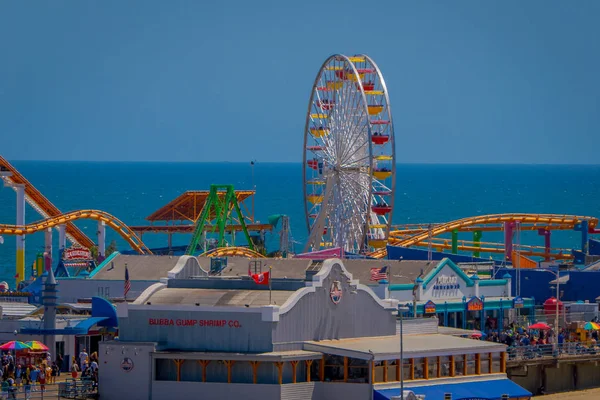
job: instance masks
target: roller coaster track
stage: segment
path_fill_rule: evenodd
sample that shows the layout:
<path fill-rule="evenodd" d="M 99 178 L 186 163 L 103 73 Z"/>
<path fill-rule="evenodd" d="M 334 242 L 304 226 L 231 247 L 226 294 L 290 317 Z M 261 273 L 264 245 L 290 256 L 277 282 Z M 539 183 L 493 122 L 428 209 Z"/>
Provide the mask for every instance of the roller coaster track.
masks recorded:
<path fill-rule="evenodd" d="M 588 221 L 588 226 L 591 231 L 598 226 L 598 219 L 593 217 L 552 214 L 494 214 L 488 215 L 464 218 L 446 223 L 438 224 L 431 224 L 431 234 L 428 224 L 409 225 L 404 228 L 390 232 L 389 245 L 404 247 L 418 246 L 426 244 L 429 238 L 437 236 L 454 231 L 472 231 L 476 230 L 501 231 L 505 222 L 520 222 L 522 230 L 535 230 L 539 229 L 556 230 L 571 230 L 583 221 Z M 386 249 L 381 249 L 368 254 L 376 258 L 384 258 L 387 253 Z M 476 248 L 483 253 L 487 251 L 483 248 Z M 539 255 L 532 251 L 529 255 Z"/>
<path fill-rule="evenodd" d="M 48 228 L 54 228 L 60 225 L 72 223 L 74 221 L 82 219 L 88 219 L 105 222 L 105 224 L 114 230 L 124 239 L 128 242 L 131 247 L 139 253 L 151 255 L 152 253 L 136 234 L 124 223 L 110 214 L 99 210 L 79 210 L 62 214 L 36 222 L 22 226 L 14 225 L 0 224 L 0 235 L 25 235 L 30 234 L 44 230 Z"/>
<path fill-rule="evenodd" d="M 265 256 L 253 250 L 251 250 L 245 247 L 221 247 L 206 252 L 200 255 L 206 257 L 221 257 L 232 256 L 254 258 L 266 258 Z"/>
<path fill-rule="evenodd" d="M 5 159 L 0 156 L 0 171 L 5 172 L 9 172 L 10 176 L 1 176 L 5 183 L 16 191 L 17 189 L 15 185 L 23 185 L 25 193 L 25 201 L 45 219 L 50 219 L 64 214 L 38 190 L 14 167 Z M 66 236 L 72 243 L 76 243 L 84 247 L 89 248 L 94 247 L 94 242 L 88 237 L 76 226 L 70 222 L 66 226 Z"/>

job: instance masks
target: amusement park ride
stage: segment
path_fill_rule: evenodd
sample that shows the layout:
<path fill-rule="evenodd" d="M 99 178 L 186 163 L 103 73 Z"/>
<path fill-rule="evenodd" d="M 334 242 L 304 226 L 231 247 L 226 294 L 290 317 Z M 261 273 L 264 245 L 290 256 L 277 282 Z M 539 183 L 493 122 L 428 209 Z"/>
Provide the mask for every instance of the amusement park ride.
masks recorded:
<path fill-rule="evenodd" d="M 365 55 L 346 56 L 338 54 L 330 57 L 323 63 L 313 84 L 306 117 L 303 152 L 303 180 L 306 222 L 309 232 L 305 252 L 336 248 L 344 249 L 344 253 L 382 258 L 387 256 L 387 246 L 424 247 L 438 251 L 468 252 L 477 257 L 482 253 L 502 253 L 505 260 L 515 260 L 514 232 L 529 230 L 544 236 L 544 246 L 518 246 L 518 256 L 540 257 L 546 260 L 574 258 L 570 249 L 555 249 L 551 247 L 551 231 L 572 230 L 581 232 L 583 252 L 587 245 L 588 234 L 600 233 L 597 217 L 543 214 L 502 214 L 470 217 L 446 223 L 406 225 L 391 227 L 395 195 L 396 156 L 394 131 L 389 95 L 382 73 L 372 59 Z M 211 185 L 210 191 L 187 191 L 146 218 L 151 225 L 129 227 L 111 214 L 97 210 L 82 210 L 63 213 L 56 207 L 5 159 L 0 156 L 0 179 L 17 193 L 17 219 L 15 225 L 0 225 L 0 235 L 17 235 L 17 283 L 25 278 L 25 235 L 45 231 L 46 251 L 51 257 L 52 228 L 59 229 L 59 250 L 65 250 L 67 239 L 75 245 L 90 249 L 95 246 L 101 259 L 105 254 L 105 226 L 114 229 L 138 254 L 153 254 L 142 241 L 142 235 L 148 233 L 166 233 L 170 247 L 174 233 L 192 233 L 192 239 L 184 252 L 190 256 L 201 250 L 209 257 L 233 256 L 264 257 L 256 248 L 250 232 L 256 232 L 264 243 L 264 231 L 271 231 L 280 219 L 282 226 L 280 244 L 285 255 L 289 250 L 289 217 L 280 215 L 272 216 L 271 224 L 258 224 L 243 202 L 255 195 L 255 190 L 237 191 L 230 185 Z M 98 220 L 97 245 L 72 223 L 80 219 Z M 488 231 L 504 231 L 504 243 L 481 242 L 482 234 Z M 44 220 L 25 225 L 25 205 L 27 201 Z M 216 248 L 206 252 L 206 233 L 217 234 Z M 235 234 L 240 231 L 248 243 L 248 247 L 235 247 Z M 458 240 L 459 232 L 472 232 L 472 240 Z M 232 238 L 229 244 L 225 240 L 226 233 Z"/>

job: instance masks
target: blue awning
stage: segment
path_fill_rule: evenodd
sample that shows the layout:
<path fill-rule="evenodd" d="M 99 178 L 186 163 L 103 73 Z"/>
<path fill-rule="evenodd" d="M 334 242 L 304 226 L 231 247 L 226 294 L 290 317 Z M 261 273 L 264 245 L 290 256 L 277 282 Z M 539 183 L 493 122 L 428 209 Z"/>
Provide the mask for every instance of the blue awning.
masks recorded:
<path fill-rule="evenodd" d="M 109 317 L 91 317 L 81 321 L 76 325 L 72 327 L 67 327 L 63 329 L 54 329 L 32 328 L 22 328 L 20 332 L 24 334 L 52 334 L 75 335 L 87 335 L 89 331 L 93 326 L 110 319 Z"/>
<path fill-rule="evenodd" d="M 515 383 L 508 379 L 497 379 L 495 380 L 488 380 L 445 384 L 415 387 L 405 387 L 405 390 L 409 390 L 418 395 L 425 395 L 426 400 L 443 400 L 446 393 L 452 393 L 452 400 L 501 400 L 502 394 L 508 394 L 510 398 L 524 398 L 531 397 L 532 394 Z M 391 399 L 391 396 L 400 396 L 400 388 L 396 389 L 384 389 L 375 391 L 374 400 L 384 400 Z"/>

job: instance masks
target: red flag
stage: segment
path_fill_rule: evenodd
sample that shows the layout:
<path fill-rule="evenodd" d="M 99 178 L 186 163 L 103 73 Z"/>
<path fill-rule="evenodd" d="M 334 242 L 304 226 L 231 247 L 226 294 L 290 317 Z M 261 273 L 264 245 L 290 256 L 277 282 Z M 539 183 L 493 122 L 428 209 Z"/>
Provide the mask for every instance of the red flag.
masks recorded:
<path fill-rule="evenodd" d="M 269 271 L 258 274 L 252 274 L 251 276 L 255 283 L 261 285 L 268 285 L 269 283 Z"/>

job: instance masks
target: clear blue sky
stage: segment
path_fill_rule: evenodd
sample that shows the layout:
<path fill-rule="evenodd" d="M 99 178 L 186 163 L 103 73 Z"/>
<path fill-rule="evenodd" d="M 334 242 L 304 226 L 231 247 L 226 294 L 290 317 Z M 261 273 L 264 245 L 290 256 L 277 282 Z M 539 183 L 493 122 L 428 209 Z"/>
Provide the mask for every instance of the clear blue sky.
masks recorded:
<path fill-rule="evenodd" d="M 332 53 L 367 53 L 377 62 L 384 74 L 390 91 L 397 141 L 399 162 L 422 163 L 597 163 L 600 146 L 600 1 L 562 1 L 306 1 L 117 1 L 0 1 L 0 153 L 8 159 L 174 161 L 301 161 L 303 128 L 311 85 L 323 60 Z"/>

